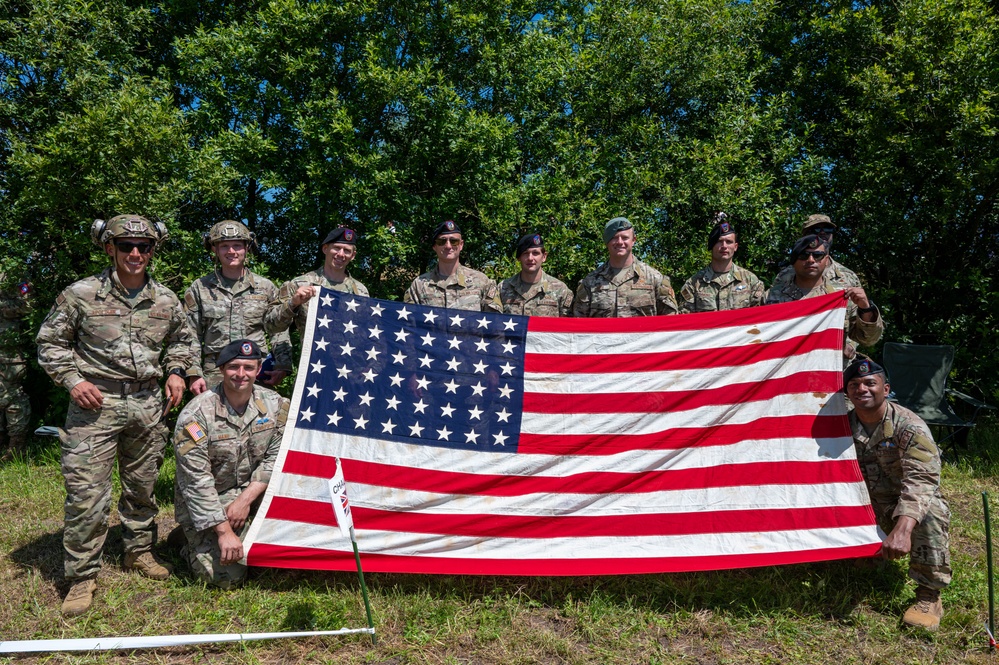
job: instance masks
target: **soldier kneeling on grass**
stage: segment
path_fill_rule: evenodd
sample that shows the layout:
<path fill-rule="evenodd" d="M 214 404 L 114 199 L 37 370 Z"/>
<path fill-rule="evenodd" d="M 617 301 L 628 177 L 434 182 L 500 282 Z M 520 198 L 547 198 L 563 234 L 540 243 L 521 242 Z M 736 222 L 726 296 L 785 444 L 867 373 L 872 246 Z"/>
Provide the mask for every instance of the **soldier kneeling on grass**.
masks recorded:
<path fill-rule="evenodd" d="M 924 421 L 912 411 L 886 400 L 891 388 L 884 369 L 872 360 L 859 357 L 844 372 L 844 383 L 847 395 L 854 407 L 849 417 L 860 468 L 865 479 L 878 523 L 888 535 L 881 551 L 887 559 L 899 559 L 909 554 L 909 576 L 917 582 L 916 602 L 905 611 L 903 623 L 936 631 L 943 614 L 940 592 L 951 580 L 948 533 L 951 513 L 940 491 L 941 461 L 939 451 Z"/>
<path fill-rule="evenodd" d="M 216 361 L 222 375 L 222 383 L 191 400 L 179 415 L 174 435 L 176 457 L 175 516 L 181 530 L 171 534 L 170 543 L 183 542 L 182 554 L 197 577 L 207 583 L 223 588 L 239 585 L 245 578 L 246 566 L 240 562 L 244 555 L 242 540 L 270 479 L 283 434 L 290 403 L 275 392 L 253 384 L 262 363 L 262 351 L 256 343 L 245 339 L 232 342 L 219 351 Z"/>

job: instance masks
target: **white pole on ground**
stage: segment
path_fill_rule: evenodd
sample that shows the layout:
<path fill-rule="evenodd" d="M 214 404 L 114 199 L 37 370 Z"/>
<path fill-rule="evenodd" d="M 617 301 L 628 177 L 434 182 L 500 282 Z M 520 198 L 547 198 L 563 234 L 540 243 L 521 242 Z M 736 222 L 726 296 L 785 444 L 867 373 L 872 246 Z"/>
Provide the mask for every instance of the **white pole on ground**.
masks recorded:
<path fill-rule="evenodd" d="M 112 637 L 69 639 L 7 641 L 0 642 L 0 653 L 27 653 L 141 649 L 228 642 L 241 642 L 272 639 L 357 634 L 374 634 L 373 628 L 344 628 L 338 630 L 322 631 L 228 634 L 178 635 L 127 637 Z"/>

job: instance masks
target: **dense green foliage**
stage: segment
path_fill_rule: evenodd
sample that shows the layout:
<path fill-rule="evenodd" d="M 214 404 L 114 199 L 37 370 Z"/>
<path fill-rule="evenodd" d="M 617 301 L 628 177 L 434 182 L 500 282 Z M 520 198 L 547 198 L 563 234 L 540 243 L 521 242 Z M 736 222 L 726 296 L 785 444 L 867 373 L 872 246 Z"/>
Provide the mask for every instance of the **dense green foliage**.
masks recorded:
<path fill-rule="evenodd" d="M 639 255 L 680 282 L 706 262 L 705 238 L 713 211 L 726 210 L 742 232 L 739 260 L 769 283 L 808 213 L 824 211 L 843 227 L 836 246 L 839 260 L 860 273 L 888 319 L 886 339 L 955 344 L 963 389 L 999 398 L 999 356 L 991 352 L 988 334 L 999 326 L 998 140 L 999 26 L 993 4 L 980 0 L 903 0 L 895 2 L 723 2 L 718 0 L 642 1 L 419 0 L 402 4 L 380 0 L 255 1 L 137 0 L 0 0 L 0 265 L 11 280 L 28 275 L 36 285 L 33 330 L 60 288 L 104 264 L 86 236 L 91 219 L 135 211 L 167 222 L 174 239 L 155 260 L 156 275 L 177 291 L 210 267 L 197 238 L 221 218 L 245 219 L 264 242 L 257 267 L 282 280 L 318 263 L 317 240 L 344 221 L 364 234 L 355 273 L 377 297 L 396 298 L 431 258 L 426 234 L 440 219 L 455 218 L 466 230 L 466 262 L 498 277 L 513 271 L 511 249 L 519 233 L 540 229 L 551 247 L 549 270 L 574 286 L 603 256 L 597 233 L 607 218 L 624 213 L 639 225 Z"/>

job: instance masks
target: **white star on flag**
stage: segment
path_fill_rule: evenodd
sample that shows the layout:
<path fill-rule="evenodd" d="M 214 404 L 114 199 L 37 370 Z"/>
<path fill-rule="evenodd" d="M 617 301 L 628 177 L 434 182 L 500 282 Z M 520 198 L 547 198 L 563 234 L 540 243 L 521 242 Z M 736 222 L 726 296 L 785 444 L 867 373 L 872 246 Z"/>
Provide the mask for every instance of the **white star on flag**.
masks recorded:
<path fill-rule="evenodd" d="M 332 320 L 325 316 L 321 317 L 323 318 L 317 319 L 317 322 L 321 328 L 328 328 Z"/>
<path fill-rule="evenodd" d="M 312 416 L 316 414 L 310 410 L 312 409 L 308 407 L 305 411 L 301 411 L 300 414 L 302 420 L 311 422 Z"/>
<path fill-rule="evenodd" d="M 321 373 L 325 367 L 321 360 L 317 360 L 316 362 L 311 364 L 311 372 Z"/>

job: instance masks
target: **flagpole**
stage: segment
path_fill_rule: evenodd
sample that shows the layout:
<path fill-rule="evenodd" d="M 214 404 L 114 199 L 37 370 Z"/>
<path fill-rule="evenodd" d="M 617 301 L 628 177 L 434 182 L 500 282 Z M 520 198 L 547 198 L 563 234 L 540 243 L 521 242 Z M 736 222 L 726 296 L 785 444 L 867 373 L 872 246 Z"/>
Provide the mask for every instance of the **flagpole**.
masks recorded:
<path fill-rule="evenodd" d="M 350 537 L 352 544 L 364 603 L 369 627 L 371 630 L 371 636 L 372 644 L 376 645 L 376 638 L 368 594 L 364 578 L 358 547 L 354 535 L 354 530 L 351 526 L 350 533 Z"/>
<path fill-rule="evenodd" d="M 991 524 L 989 507 L 988 492 L 982 492 L 985 531 L 986 539 L 988 604 L 989 610 L 989 620 L 986 628 L 989 635 L 990 646 L 990 650 L 994 651 L 996 647 L 994 636 L 995 627 L 994 622 L 994 598 L 993 575 L 993 564 L 991 530 Z"/>

